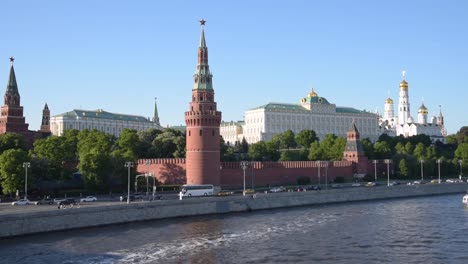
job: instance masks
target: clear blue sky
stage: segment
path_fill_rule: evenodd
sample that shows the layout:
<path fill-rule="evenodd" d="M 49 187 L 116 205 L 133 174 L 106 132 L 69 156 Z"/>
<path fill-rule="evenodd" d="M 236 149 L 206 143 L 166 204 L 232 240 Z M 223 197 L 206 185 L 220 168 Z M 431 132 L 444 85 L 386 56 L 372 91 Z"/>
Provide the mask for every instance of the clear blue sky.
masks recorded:
<path fill-rule="evenodd" d="M 39 129 L 44 103 L 48 103 L 52 116 L 76 109 L 102 109 L 112 112 L 147 116 L 153 116 L 154 96 L 158 98 L 159 117 L 163 126 L 184 124 L 184 112 L 188 110 L 195 68 L 200 29 L 199 20 L 203 17 L 207 22 L 205 30 L 216 100 L 224 121 L 241 120 L 246 110 L 271 102 L 296 103 L 313 87 L 317 93 L 337 105 L 382 112 L 384 102 L 389 92 L 397 107 L 401 71 L 406 69 L 413 118 L 417 116 L 417 110 L 423 97 L 430 116 L 438 114 L 438 105 L 441 105 L 449 133 L 455 133 L 463 126 L 468 124 L 468 1 L 315 1 L 309 0 L 271 1 L 118 1 L 33 1 L 1 0 L 0 5 L 1 14 L 0 33 L 0 87 L 3 92 L 7 82 L 10 56 L 16 57 L 15 68 L 26 119 L 33 131 Z"/>

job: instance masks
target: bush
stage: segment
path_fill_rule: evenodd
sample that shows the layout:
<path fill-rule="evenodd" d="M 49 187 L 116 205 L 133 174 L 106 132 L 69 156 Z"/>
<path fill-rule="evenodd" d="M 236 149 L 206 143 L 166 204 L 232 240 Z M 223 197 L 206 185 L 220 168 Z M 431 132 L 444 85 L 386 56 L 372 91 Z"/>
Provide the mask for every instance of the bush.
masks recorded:
<path fill-rule="evenodd" d="M 306 185 L 311 183 L 311 179 L 310 178 L 306 176 L 302 176 L 302 177 L 297 178 L 297 184 L 300 185 Z"/>

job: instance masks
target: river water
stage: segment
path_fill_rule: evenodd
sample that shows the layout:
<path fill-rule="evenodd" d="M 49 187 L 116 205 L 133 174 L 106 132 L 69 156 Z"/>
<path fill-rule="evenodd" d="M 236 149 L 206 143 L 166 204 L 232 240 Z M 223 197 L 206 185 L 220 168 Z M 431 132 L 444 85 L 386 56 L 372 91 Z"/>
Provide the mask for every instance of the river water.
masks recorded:
<path fill-rule="evenodd" d="M 354 263 L 468 263 L 468 210 L 461 204 L 462 194 L 430 197 L 304 207 L 232 214 L 160 220 L 54 233 L 0 240 L 0 263 L 145 263 Z"/>

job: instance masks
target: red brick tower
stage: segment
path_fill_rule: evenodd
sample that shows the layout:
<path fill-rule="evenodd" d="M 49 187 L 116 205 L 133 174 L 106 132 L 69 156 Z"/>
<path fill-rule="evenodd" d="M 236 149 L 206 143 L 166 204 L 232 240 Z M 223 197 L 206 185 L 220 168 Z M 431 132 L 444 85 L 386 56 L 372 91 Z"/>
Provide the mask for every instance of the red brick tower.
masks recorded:
<path fill-rule="evenodd" d="M 11 132 L 21 134 L 23 134 L 28 141 L 27 134 L 29 134 L 28 125 L 25 121 L 25 117 L 23 115 L 23 108 L 20 104 L 20 95 L 18 89 L 14 68 L 13 66 L 14 62 L 14 58 L 12 56 L 10 59 L 11 64 L 9 78 L 4 98 L 4 104 L 1 108 L 0 125 L 0 133 L 4 133 Z"/>
<path fill-rule="evenodd" d="M 196 71 L 194 75 L 194 85 L 192 91 L 192 98 L 189 111 L 185 112 L 186 132 L 186 170 L 187 184 L 212 184 L 216 186 L 220 186 L 220 132 L 221 112 L 217 111 L 217 105 L 214 99 L 214 92 L 212 84 L 212 75 L 209 68 L 208 61 L 208 51 L 205 40 L 204 31 L 205 20 L 201 19 L 201 32 L 200 41 L 198 49 L 198 61 Z"/>
<path fill-rule="evenodd" d="M 48 107 L 47 103 L 46 103 L 43 110 L 42 121 L 41 126 L 39 131 L 43 136 L 47 136 L 51 135 L 50 124 L 50 111 Z"/>
<path fill-rule="evenodd" d="M 367 166 L 368 160 L 364 152 L 362 145 L 360 141 L 360 134 L 355 124 L 354 119 L 352 125 L 350 129 L 347 133 L 347 141 L 344 152 L 343 156 L 343 160 L 350 161 L 354 162 L 356 173 L 361 174 L 367 174 Z"/>

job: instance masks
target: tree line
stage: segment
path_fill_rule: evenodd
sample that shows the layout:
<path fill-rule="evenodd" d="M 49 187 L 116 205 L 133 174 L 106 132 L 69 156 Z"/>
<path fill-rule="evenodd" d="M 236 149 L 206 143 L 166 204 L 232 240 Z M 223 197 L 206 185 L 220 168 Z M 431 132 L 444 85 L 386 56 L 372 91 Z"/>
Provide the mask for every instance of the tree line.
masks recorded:
<path fill-rule="evenodd" d="M 125 161 L 135 162 L 131 174 L 135 174 L 137 160 L 147 158 L 185 158 L 186 137 L 184 132 L 168 128 L 162 131 L 154 129 L 139 132 L 131 129 L 124 129 L 119 138 L 97 130 L 65 130 L 63 136 L 51 136 L 36 140 L 32 148 L 27 147 L 21 135 L 13 133 L 0 134 L 0 185 L 2 194 L 12 194 L 19 190 L 24 190 L 25 174 L 28 169 L 28 190 L 48 185 L 59 186 L 74 179 L 79 171 L 85 188 L 91 191 L 103 191 L 110 190 L 111 186 L 127 186 L 127 170 L 124 166 Z M 375 143 L 366 138 L 361 140 L 365 153 L 369 159 L 392 159 L 398 176 L 405 177 L 417 177 L 422 159 L 425 175 L 435 175 L 436 167 L 436 160 L 442 160 L 441 169 L 443 175 L 457 175 L 459 171 L 459 160 L 463 161 L 462 165 L 465 170 L 468 162 L 468 127 L 463 127 L 458 133 L 447 137 L 447 145 L 440 142 L 432 143 L 429 137 L 422 135 L 408 138 L 398 137 L 391 137 L 385 134 L 381 135 Z M 341 160 L 346 142 L 345 138 L 328 134 L 321 141 L 313 130 L 304 130 L 296 134 L 289 130 L 274 136 L 270 141 L 262 141 L 249 145 L 245 139 L 228 146 L 221 137 L 220 143 L 221 161 L 237 162 L 242 160 L 263 161 Z M 23 166 L 25 162 L 29 162 L 31 167 Z"/>

